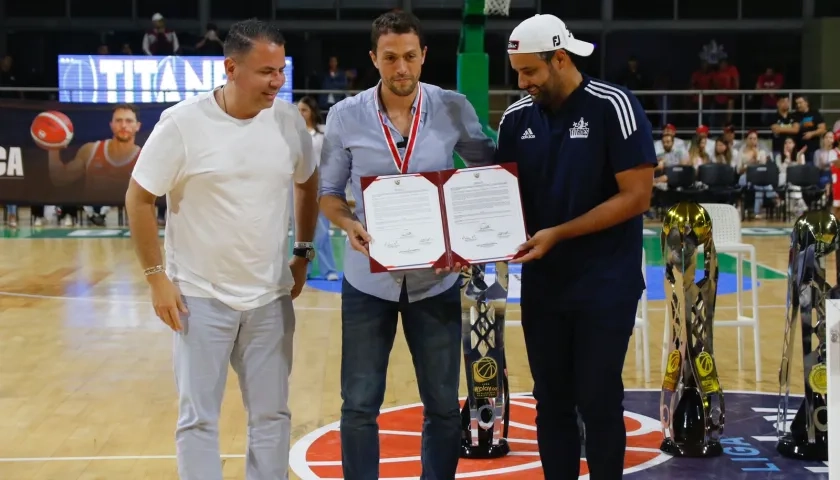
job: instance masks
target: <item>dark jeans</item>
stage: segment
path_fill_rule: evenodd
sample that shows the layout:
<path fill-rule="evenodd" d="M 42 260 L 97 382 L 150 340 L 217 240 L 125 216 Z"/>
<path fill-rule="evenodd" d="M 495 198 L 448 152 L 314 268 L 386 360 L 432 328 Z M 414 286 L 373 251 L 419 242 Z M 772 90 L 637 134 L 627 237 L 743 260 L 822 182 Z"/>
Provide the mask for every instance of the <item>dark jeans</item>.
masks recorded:
<path fill-rule="evenodd" d="M 613 480 L 622 478 L 626 440 L 626 433 L 623 416 L 624 387 L 621 376 L 628 344 L 634 327 L 637 302 L 623 302 L 609 307 L 596 305 L 584 308 L 569 309 L 554 303 L 547 297 L 533 294 L 532 298 L 522 297 L 522 323 L 529 363 L 535 386 L 537 439 L 545 480 L 573 480 L 579 477 L 581 452 L 577 411 L 581 414 L 586 432 L 586 455 L 591 480 Z"/>
<path fill-rule="evenodd" d="M 380 443 L 377 420 L 386 389 L 386 372 L 397 329 L 398 313 L 402 316 L 404 333 L 412 357 L 424 413 L 421 446 L 422 480 L 454 480 L 459 457 L 461 434 L 459 391 L 461 356 L 460 295 L 458 285 L 440 295 L 409 303 L 404 288 L 399 302 L 386 301 L 359 291 L 345 279 L 342 285 L 342 340 L 341 381 L 342 401 L 340 429 L 343 473 L 346 480 L 375 480 L 379 479 Z"/>

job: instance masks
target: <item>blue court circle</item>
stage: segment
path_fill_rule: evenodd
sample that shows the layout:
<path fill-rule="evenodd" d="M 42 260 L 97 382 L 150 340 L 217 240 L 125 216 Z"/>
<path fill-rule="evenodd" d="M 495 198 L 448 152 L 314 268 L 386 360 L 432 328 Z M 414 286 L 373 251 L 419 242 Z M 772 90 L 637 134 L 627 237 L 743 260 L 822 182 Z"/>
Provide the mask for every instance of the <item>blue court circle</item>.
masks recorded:
<path fill-rule="evenodd" d="M 664 282 L 664 266 L 655 266 L 647 265 L 646 270 L 647 293 L 649 300 L 665 300 Z M 508 301 L 512 303 L 519 303 L 520 299 L 519 276 L 521 272 L 521 265 L 511 263 L 509 269 L 510 280 Z M 718 281 L 718 295 L 722 295 L 736 293 L 737 289 L 736 274 L 719 272 Z M 319 279 L 312 279 L 306 282 L 309 287 L 321 291 L 333 293 L 341 293 L 341 280 L 335 281 L 330 281 Z M 742 292 L 752 290 L 752 279 L 746 276 L 743 280 Z M 493 264 L 487 266 L 486 274 L 493 275 L 495 271 Z M 702 277 L 703 272 L 699 270 L 697 281 Z"/>

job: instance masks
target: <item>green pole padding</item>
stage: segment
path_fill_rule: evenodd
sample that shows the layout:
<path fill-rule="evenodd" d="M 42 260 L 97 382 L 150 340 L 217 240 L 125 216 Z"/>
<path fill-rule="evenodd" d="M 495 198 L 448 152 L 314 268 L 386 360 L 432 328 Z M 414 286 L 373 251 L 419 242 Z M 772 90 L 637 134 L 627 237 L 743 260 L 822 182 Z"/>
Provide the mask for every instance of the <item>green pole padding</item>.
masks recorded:
<path fill-rule="evenodd" d="M 484 0 L 465 0 L 457 61 L 457 90 L 466 96 L 475 109 L 480 122 L 484 128 L 485 132 L 489 130 L 487 126 L 489 115 L 489 57 L 484 48 L 485 24 L 486 18 L 483 12 L 484 8 Z M 465 162 L 455 153 L 455 168 L 462 168 Z"/>

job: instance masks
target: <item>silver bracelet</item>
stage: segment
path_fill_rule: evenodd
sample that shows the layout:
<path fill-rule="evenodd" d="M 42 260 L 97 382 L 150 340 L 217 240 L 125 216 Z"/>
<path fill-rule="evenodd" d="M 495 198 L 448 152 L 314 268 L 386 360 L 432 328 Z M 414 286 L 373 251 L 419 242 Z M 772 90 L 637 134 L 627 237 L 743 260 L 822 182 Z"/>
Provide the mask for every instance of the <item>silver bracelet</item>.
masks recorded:
<path fill-rule="evenodd" d="M 151 267 L 144 270 L 144 275 L 147 276 L 159 273 L 162 273 L 166 271 L 162 265 L 156 265 L 158 266 Z"/>

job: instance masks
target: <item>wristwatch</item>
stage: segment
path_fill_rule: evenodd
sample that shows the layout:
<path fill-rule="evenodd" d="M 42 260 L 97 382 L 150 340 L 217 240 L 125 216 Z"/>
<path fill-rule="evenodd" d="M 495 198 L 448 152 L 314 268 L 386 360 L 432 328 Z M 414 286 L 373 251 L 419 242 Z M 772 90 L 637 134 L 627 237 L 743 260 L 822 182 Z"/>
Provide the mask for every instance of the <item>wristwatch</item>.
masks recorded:
<path fill-rule="evenodd" d="M 312 242 L 295 242 L 293 249 L 293 255 L 303 258 L 311 262 L 315 257 L 315 251 L 314 246 Z"/>

